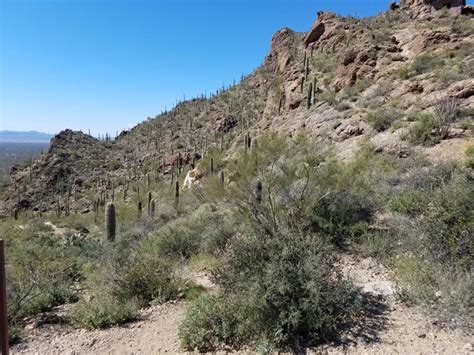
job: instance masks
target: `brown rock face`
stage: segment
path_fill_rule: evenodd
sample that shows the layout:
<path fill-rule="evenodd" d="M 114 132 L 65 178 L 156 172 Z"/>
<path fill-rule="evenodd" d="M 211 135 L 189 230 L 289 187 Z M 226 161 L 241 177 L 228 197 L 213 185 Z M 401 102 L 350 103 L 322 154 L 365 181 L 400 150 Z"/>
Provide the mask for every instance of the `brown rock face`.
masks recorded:
<path fill-rule="evenodd" d="M 325 30 L 325 27 L 324 23 L 316 23 L 313 27 L 308 33 L 304 40 L 305 47 L 312 43 L 316 42 L 323 34 Z"/>
<path fill-rule="evenodd" d="M 234 128 L 237 124 L 237 120 L 234 116 L 230 115 L 228 115 L 218 119 L 215 124 L 215 130 L 219 132 L 224 132 L 224 133 L 228 132 Z"/>
<path fill-rule="evenodd" d="M 276 33 L 273 37 L 271 43 L 270 52 L 265 61 L 265 65 L 272 66 L 274 70 L 282 74 L 291 63 L 293 59 L 294 55 L 294 51 L 292 48 L 296 38 L 294 37 L 296 36 L 295 32 L 288 28 L 284 28 Z"/>
<path fill-rule="evenodd" d="M 317 21 L 313 25 L 306 35 L 303 41 L 306 47 L 313 43 L 318 41 L 327 31 L 328 33 L 328 28 L 333 28 L 338 17 L 335 14 L 327 12 L 318 12 Z"/>
<path fill-rule="evenodd" d="M 400 0 L 400 8 L 417 8 L 426 6 L 430 6 L 436 10 L 439 10 L 444 7 L 447 8 L 461 8 L 466 5 L 466 0 Z"/>
<path fill-rule="evenodd" d="M 342 64 L 336 74 L 336 78 L 334 82 L 334 88 L 337 92 L 343 88 L 353 85 L 360 77 L 373 77 L 374 68 L 376 61 L 378 51 L 380 48 L 374 45 L 367 48 L 352 48 L 345 52 L 342 58 Z"/>

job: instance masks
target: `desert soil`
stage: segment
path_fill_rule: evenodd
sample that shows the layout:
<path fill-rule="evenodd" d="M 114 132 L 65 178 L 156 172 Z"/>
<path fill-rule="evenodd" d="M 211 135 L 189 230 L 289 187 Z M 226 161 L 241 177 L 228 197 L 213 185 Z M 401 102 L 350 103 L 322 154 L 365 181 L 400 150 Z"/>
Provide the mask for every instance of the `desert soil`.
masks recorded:
<path fill-rule="evenodd" d="M 372 307 L 361 324 L 344 333 L 338 343 L 321 346 L 307 352 L 322 354 L 474 354 L 474 350 L 469 336 L 460 331 L 443 328 L 428 318 L 420 310 L 398 303 L 394 295 L 395 286 L 384 267 L 371 258 L 359 259 L 344 254 L 340 261 L 344 274 L 353 279 L 371 301 Z M 187 302 L 179 301 L 153 307 L 142 311 L 136 321 L 123 326 L 104 330 L 87 331 L 74 329 L 63 325 L 45 325 L 27 330 L 25 342 L 15 345 L 12 350 L 13 354 L 21 353 L 38 354 L 137 354 L 176 353 L 183 352 L 179 344 L 178 329 L 187 307 Z M 200 274 L 200 282 L 206 282 L 206 288 L 210 288 L 209 281 Z"/>

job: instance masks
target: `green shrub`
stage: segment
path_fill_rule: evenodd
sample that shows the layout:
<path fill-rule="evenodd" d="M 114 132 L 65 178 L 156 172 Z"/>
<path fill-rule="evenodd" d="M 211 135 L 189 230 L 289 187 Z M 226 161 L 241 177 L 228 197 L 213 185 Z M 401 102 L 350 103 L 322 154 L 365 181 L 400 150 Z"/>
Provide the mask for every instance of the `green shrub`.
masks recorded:
<path fill-rule="evenodd" d="M 421 212 L 421 210 L 424 205 L 426 197 L 424 193 L 418 190 L 410 190 L 401 194 L 394 196 L 391 200 L 389 204 L 389 209 L 394 212 L 403 213 L 409 215 L 415 215 Z"/>
<path fill-rule="evenodd" d="M 341 247 L 349 240 L 356 239 L 367 231 L 368 224 L 374 212 L 374 207 L 371 201 L 367 197 L 346 191 L 342 191 L 328 196 L 315 206 L 311 218 L 311 228 L 327 238 L 333 243 Z"/>
<path fill-rule="evenodd" d="M 405 80 L 434 70 L 441 67 L 445 64 L 445 60 L 442 56 L 436 55 L 430 54 L 432 53 L 427 53 L 416 57 L 415 61 L 409 65 L 401 69 L 399 72 L 400 77 Z"/>
<path fill-rule="evenodd" d="M 73 309 L 70 313 L 69 316 L 74 325 L 90 330 L 100 328 L 106 328 L 121 324 L 128 321 L 132 320 L 137 309 L 135 302 L 131 300 L 126 301 L 120 300 L 109 295 L 97 295 L 89 301 L 81 300 Z"/>
<path fill-rule="evenodd" d="M 201 234 L 199 233 L 198 226 L 193 226 L 190 218 L 182 217 L 172 221 L 155 233 L 154 237 L 153 246 L 162 255 L 169 257 L 187 259 L 197 251 L 198 251 L 201 244 Z"/>
<path fill-rule="evenodd" d="M 379 109 L 378 110 L 369 112 L 366 117 L 366 121 L 371 124 L 374 129 L 380 132 L 390 128 L 393 122 L 399 118 L 400 114 L 394 110 L 388 109 L 383 110 Z"/>
<path fill-rule="evenodd" d="M 222 296 L 204 294 L 193 302 L 187 312 L 185 318 L 181 324 L 179 330 L 179 335 L 182 345 L 186 349 L 194 349 L 200 352 L 206 352 L 215 351 L 220 348 L 225 344 L 233 348 L 238 348 L 245 342 L 239 332 L 244 330 L 240 328 L 236 313 L 224 302 Z"/>
<path fill-rule="evenodd" d="M 332 106 L 336 106 L 339 102 L 338 98 L 337 97 L 337 93 L 333 91 L 329 90 L 324 90 L 324 91 L 318 94 L 317 93 L 316 99 L 318 102 L 321 101 L 327 102 L 328 104 Z"/>
<path fill-rule="evenodd" d="M 1 234 L 6 240 L 6 257 L 8 262 L 7 277 L 8 321 L 12 327 L 22 319 L 40 312 L 46 311 L 57 305 L 77 300 L 77 295 L 72 286 L 82 277 L 81 272 L 82 267 L 89 259 L 88 250 L 91 245 L 98 245 L 90 240 L 71 240 L 67 243 L 52 234 L 44 224 L 31 220 L 27 228 L 20 228 L 3 223 Z"/>
<path fill-rule="evenodd" d="M 333 265 L 333 259 L 321 239 L 315 235 L 297 235 L 289 233 L 284 235 L 273 236 L 260 234 L 248 236 L 243 240 L 235 241 L 231 248 L 231 252 L 217 272 L 221 293 L 210 298 L 198 299 L 189 312 L 180 332 L 183 343 L 187 349 L 214 350 L 227 346 L 237 348 L 242 344 L 250 344 L 254 346 L 258 343 L 264 341 L 279 349 L 296 349 L 304 343 L 326 341 L 333 338 L 338 332 L 341 326 L 357 313 L 361 304 L 356 292 L 349 283 L 338 280 Z"/>
<path fill-rule="evenodd" d="M 390 234 L 384 231 L 376 231 L 364 234 L 360 239 L 356 249 L 365 256 L 375 257 L 383 262 L 386 262 L 388 257 L 392 255 L 393 245 L 393 240 Z"/>
<path fill-rule="evenodd" d="M 230 221 L 228 225 L 238 225 L 237 232 L 227 242 L 225 250 L 212 270 L 220 290 L 215 295 L 198 299 L 190 309 L 179 335 L 186 348 L 210 351 L 227 347 L 238 348 L 246 344 L 254 348 L 261 344 L 271 349 L 296 349 L 303 344 L 322 342 L 334 338 L 346 322 L 361 309 L 361 301 L 351 284 L 340 279 L 338 271 L 334 266 L 333 248 L 365 233 L 374 209 L 374 200 L 362 197 L 371 178 L 364 175 L 373 170 L 369 152 L 352 164 L 344 165 L 332 160 L 327 151 L 309 143 L 304 137 L 298 137 L 290 144 L 278 136 L 260 137 L 258 146 L 250 156 L 243 156 L 228 165 L 229 177 L 238 172 L 234 187 L 219 208 L 229 208 L 229 216 L 239 223 Z M 261 199 L 254 198 L 256 177 L 261 183 Z"/>
<path fill-rule="evenodd" d="M 181 285 L 178 281 L 172 274 L 172 266 L 164 260 L 158 256 L 142 254 L 137 254 L 127 262 L 119 267 L 114 279 L 114 286 L 113 293 L 118 299 L 122 300 L 135 299 L 139 306 L 148 306 L 152 301 L 155 303 L 162 303 L 168 300 L 176 298 L 179 292 Z"/>
<path fill-rule="evenodd" d="M 441 139 L 436 133 L 437 124 L 432 115 L 428 114 L 424 114 L 419 118 L 421 119 L 410 126 L 407 134 L 404 138 L 413 144 L 432 145 L 439 143 Z"/>
<path fill-rule="evenodd" d="M 224 251 L 227 241 L 235 232 L 235 222 L 225 214 L 218 211 L 214 211 L 210 205 L 205 204 L 201 206 L 192 214 L 175 219 L 162 228 L 155 232 L 150 239 L 151 248 L 155 250 L 161 255 L 174 258 L 188 259 L 193 255 L 202 251 L 213 254 L 220 253 Z"/>
<path fill-rule="evenodd" d="M 426 232 L 426 246 L 436 260 L 447 262 L 453 265 L 468 268 L 471 262 L 472 251 L 474 241 L 472 237 L 474 234 L 474 211 L 472 203 L 474 200 L 474 185 L 468 173 L 460 172 L 456 172 L 452 177 L 449 182 L 445 182 L 438 188 L 434 191 L 430 197 L 431 201 L 423 212 L 424 217 L 420 223 Z"/>
<path fill-rule="evenodd" d="M 204 286 L 193 283 L 189 283 L 191 284 L 188 284 L 184 291 L 184 296 L 187 301 L 193 301 L 197 299 L 207 291 L 204 287 Z"/>
<path fill-rule="evenodd" d="M 466 159 L 465 164 L 468 168 L 473 169 L 474 169 L 474 145 L 470 145 L 466 150 Z"/>

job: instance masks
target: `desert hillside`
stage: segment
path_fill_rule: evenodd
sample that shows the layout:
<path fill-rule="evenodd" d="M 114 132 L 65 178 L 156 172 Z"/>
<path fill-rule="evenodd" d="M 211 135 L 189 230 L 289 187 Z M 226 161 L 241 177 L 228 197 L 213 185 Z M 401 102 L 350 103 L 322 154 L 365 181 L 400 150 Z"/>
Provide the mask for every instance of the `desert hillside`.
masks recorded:
<path fill-rule="evenodd" d="M 472 269 L 474 177 L 474 9 L 460 0 L 407 0 L 391 4 L 385 13 L 362 19 L 320 12 L 306 34 L 283 28 L 275 34 L 261 66 L 234 85 L 188 100 L 129 129 L 98 138 L 66 128 L 51 140 L 50 149 L 31 163 L 11 168 L 2 190 L 0 234 L 6 238 L 10 334 L 15 352 L 76 352 L 245 351 L 312 351 L 326 353 L 469 353 L 472 349 Z"/>

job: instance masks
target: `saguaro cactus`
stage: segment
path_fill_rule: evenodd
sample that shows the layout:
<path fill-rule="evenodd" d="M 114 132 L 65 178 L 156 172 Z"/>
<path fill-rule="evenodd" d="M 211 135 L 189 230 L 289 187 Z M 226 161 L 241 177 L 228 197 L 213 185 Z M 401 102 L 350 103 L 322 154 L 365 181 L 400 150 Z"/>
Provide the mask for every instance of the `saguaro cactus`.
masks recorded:
<path fill-rule="evenodd" d="M 316 75 L 313 79 L 313 92 L 312 96 L 313 100 L 313 106 L 316 102 L 317 86 L 317 80 Z"/>
<path fill-rule="evenodd" d="M 307 108 L 309 109 L 311 107 L 312 101 L 313 87 L 313 83 L 311 82 L 309 82 L 309 85 L 307 99 Z"/>
<path fill-rule="evenodd" d="M 116 230 L 116 221 L 115 206 L 113 202 L 110 202 L 106 204 L 105 215 L 106 237 L 108 241 L 113 241 L 115 240 Z"/>
<path fill-rule="evenodd" d="M 225 182 L 225 175 L 223 170 L 221 170 L 220 175 L 220 181 L 223 186 L 224 186 Z"/>
<path fill-rule="evenodd" d="M 176 208 L 179 202 L 179 194 L 180 196 L 179 187 L 179 181 L 177 180 L 175 184 L 175 204 Z"/>
<path fill-rule="evenodd" d="M 251 145 L 250 150 L 252 154 L 255 154 L 258 146 L 257 147 L 257 142 L 255 138 L 254 138 L 251 143 Z"/>
<path fill-rule="evenodd" d="M 150 212 L 150 216 L 153 218 L 155 215 L 155 210 L 156 204 L 154 199 L 152 200 L 151 201 Z"/>
<path fill-rule="evenodd" d="M 246 155 L 248 151 L 248 150 L 251 146 L 251 141 L 252 141 L 250 136 L 249 133 L 246 133 L 244 139 L 244 151 Z"/>
<path fill-rule="evenodd" d="M 305 62 L 305 79 L 307 79 L 309 72 L 309 59 L 306 59 Z"/>
<path fill-rule="evenodd" d="M 279 100 L 278 111 L 278 115 L 281 115 L 281 111 L 283 107 L 284 101 L 284 96 L 282 95 Z"/>
<path fill-rule="evenodd" d="M 137 205 L 138 217 L 140 217 L 142 213 L 142 202 L 140 201 L 138 201 Z"/>
<path fill-rule="evenodd" d="M 262 201 L 262 193 L 263 187 L 261 181 L 257 181 L 257 183 L 255 189 L 255 200 L 259 205 Z"/>
<path fill-rule="evenodd" d="M 150 192 L 148 192 L 147 208 L 147 209 L 149 216 L 151 212 L 151 205 L 152 197 L 152 193 Z"/>

